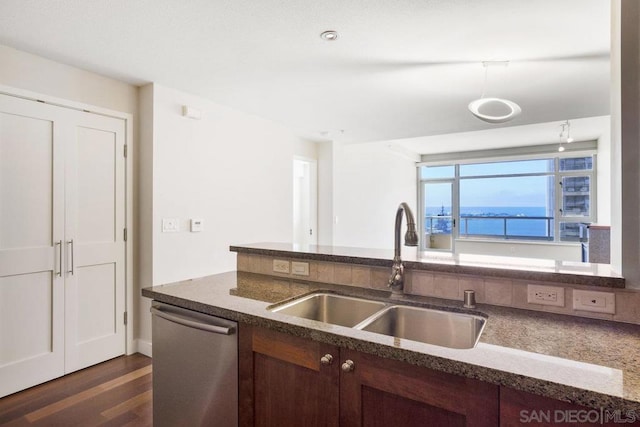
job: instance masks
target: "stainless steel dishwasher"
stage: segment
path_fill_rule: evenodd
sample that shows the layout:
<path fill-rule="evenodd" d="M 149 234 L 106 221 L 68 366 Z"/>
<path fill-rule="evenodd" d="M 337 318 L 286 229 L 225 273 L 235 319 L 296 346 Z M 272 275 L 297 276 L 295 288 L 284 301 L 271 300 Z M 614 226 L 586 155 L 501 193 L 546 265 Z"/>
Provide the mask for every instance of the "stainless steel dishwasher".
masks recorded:
<path fill-rule="evenodd" d="M 216 317 L 154 301 L 151 308 L 153 316 L 152 327 L 153 363 L 153 425 L 157 427 L 170 426 L 238 426 L 238 358 L 237 323 L 229 320 Z"/>

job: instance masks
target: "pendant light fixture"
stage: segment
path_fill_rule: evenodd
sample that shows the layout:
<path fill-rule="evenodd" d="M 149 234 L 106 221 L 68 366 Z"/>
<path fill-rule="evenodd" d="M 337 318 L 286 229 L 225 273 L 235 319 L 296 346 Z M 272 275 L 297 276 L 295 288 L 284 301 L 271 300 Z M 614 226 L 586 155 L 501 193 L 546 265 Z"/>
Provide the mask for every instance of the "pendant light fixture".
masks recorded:
<path fill-rule="evenodd" d="M 508 66 L 509 61 L 485 61 L 481 63 L 485 69 L 485 76 L 482 93 L 480 98 L 473 101 L 468 105 L 468 108 L 474 116 L 488 123 L 501 123 L 509 121 L 518 116 L 521 112 L 520 106 L 514 102 L 506 99 L 494 97 L 485 97 L 487 89 L 488 73 L 490 67 L 500 66 L 504 67 Z"/>

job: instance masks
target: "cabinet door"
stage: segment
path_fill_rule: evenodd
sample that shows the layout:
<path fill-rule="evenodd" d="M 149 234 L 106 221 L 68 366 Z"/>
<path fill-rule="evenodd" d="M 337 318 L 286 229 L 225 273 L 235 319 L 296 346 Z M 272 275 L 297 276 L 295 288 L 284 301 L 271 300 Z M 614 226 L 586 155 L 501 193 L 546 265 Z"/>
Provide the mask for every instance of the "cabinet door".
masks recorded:
<path fill-rule="evenodd" d="M 349 350 L 341 349 L 341 364 L 352 360 L 354 369 L 350 372 L 343 372 L 340 381 L 340 420 L 342 426 L 440 426 L 494 426 L 498 425 L 499 407 L 499 390 L 497 386 L 471 379 L 414 366 L 401 362 L 382 358 Z"/>
<path fill-rule="evenodd" d="M 337 347 L 260 328 L 242 324 L 239 331 L 240 379 L 239 385 L 240 401 L 240 426 L 272 426 L 276 427 L 297 426 L 338 426 L 339 355 Z M 331 364 L 321 364 L 321 358 L 329 354 L 333 359 Z"/>
<path fill-rule="evenodd" d="M 65 196 L 65 251 L 67 255 L 65 290 L 65 317 L 66 370 L 67 374 L 125 353 L 124 303 L 125 299 L 125 244 L 124 239 L 125 217 L 125 120 L 83 112 L 76 111 L 68 127 L 68 134 L 66 138 Z"/>
<path fill-rule="evenodd" d="M 0 94 L 0 397 L 49 380 L 64 375 L 64 277 L 62 272 L 64 229 L 64 145 L 61 138 L 64 123 L 68 120 L 69 111 L 48 105 Z"/>

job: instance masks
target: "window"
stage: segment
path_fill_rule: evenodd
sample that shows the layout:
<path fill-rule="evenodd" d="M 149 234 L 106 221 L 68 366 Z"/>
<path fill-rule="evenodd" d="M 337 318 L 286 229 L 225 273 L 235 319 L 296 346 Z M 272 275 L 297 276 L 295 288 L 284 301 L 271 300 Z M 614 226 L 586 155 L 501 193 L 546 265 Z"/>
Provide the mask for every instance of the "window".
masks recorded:
<path fill-rule="evenodd" d="M 479 238 L 513 240 L 548 241 L 579 241 L 579 227 L 581 222 L 592 222 L 596 219 L 593 211 L 594 201 L 595 154 L 577 157 L 560 157 L 549 155 L 537 159 L 497 161 L 443 165 L 424 165 L 419 166 L 420 210 L 420 227 L 422 234 L 422 248 L 451 250 L 451 239 Z"/>
<path fill-rule="evenodd" d="M 592 211 L 592 198 L 594 178 L 594 162 L 592 157 L 584 157 L 580 158 L 569 158 L 559 159 L 559 168 L 561 195 L 561 200 L 559 210 L 560 215 L 559 228 L 560 240 L 565 241 L 579 241 L 580 237 L 580 222 L 593 222 L 595 219 L 595 215 Z"/>

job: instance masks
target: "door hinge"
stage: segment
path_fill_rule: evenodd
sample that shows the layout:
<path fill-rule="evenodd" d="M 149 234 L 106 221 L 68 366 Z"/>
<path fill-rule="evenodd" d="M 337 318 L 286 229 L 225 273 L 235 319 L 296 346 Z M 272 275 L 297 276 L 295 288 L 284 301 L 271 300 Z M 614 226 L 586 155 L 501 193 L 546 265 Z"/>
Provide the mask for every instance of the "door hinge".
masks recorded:
<path fill-rule="evenodd" d="M 124 228 L 123 233 L 123 238 L 126 243 L 127 240 L 127 228 Z"/>
<path fill-rule="evenodd" d="M 124 325 L 127 325 L 128 323 L 128 312 L 124 312 L 123 319 L 124 317 Z"/>
<path fill-rule="evenodd" d="M 128 146 L 126 143 L 124 146 L 124 157 L 127 158 L 128 152 Z"/>

